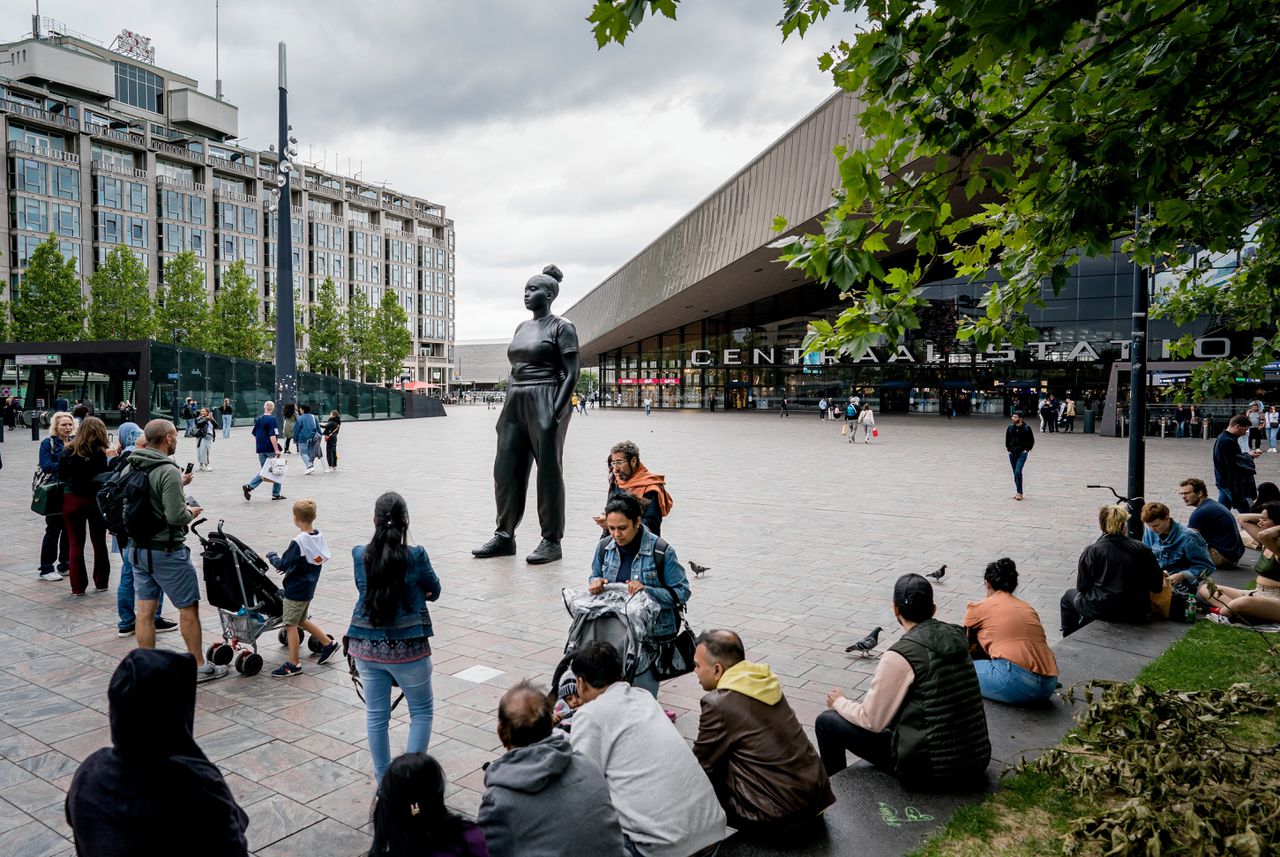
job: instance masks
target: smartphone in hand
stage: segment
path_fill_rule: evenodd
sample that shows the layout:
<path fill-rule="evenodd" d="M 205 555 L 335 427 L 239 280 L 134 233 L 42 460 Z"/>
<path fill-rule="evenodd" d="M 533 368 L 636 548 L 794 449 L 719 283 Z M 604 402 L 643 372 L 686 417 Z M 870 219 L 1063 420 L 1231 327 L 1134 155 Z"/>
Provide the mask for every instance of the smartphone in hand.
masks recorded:
<path fill-rule="evenodd" d="M 186 465 L 184 473 L 187 474 L 192 474 L 194 466 L 194 464 L 189 461 Z"/>

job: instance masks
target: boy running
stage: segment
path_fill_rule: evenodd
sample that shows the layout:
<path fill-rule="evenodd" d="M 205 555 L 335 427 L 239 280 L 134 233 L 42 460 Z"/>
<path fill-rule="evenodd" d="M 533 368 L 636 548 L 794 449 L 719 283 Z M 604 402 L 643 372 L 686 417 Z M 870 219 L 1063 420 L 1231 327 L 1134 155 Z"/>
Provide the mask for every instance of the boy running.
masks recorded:
<path fill-rule="evenodd" d="M 301 637 L 300 628 L 310 633 L 314 638 L 329 641 L 319 654 L 318 664 L 327 664 L 341 645 L 308 618 L 308 609 L 315 592 L 322 564 L 332 557 L 322 534 L 314 528 L 318 505 L 313 500 L 303 499 L 293 504 L 293 523 L 299 530 L 282 557 L 271 551 L 265 557 L 278 570 L 284 574 L 283 622 L 287 626 L 288 660 L 271 673 L 273 678 L 288 678 L 302 673 L 299 650 Z"/>

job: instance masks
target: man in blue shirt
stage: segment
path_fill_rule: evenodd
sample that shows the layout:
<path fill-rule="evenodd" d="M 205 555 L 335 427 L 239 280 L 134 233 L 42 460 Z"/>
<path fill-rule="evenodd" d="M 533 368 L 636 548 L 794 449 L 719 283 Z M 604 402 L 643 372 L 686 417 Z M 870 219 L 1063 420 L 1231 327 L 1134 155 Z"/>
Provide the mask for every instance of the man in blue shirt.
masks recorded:
<path fill-rule="evenodd" d="M 1234 568 L 1244 553 L 1244 546 L 1240 533 L 1239 525 L 1229 509 L 1207 496 L 1207 486 L 1201 479 L 1189 478 L 1180 482 L 1179 493 L 1186 505 L 1194 508 L 1187 525 L 1203 537 L 1208 546 L 1210 556 L 1217 568 Z"/>
<path fill-rule="evenodd" d="M 255 437 L 256 449 L 259 465 L 259 473 L 241 488 L 247 502 L 251 499 L 251 492 L 264 481 L 261 475 L 261 469 L 269 458 L 279 457 L 280 453 L 278 421 L 274 415 L 275 403 L 268 400 L 264 405 L 264 413 L 255 420 L 251 434 Z M 287 499 L 281 494 L 282 486 L 281 482 L 272 480 L 272 500 L 280 500 Z"/>
<path fill-rule="evenodd" d="M 1176 589 L 1184 593 L 1194 593 L 1202 582 L 1212 574 L 1214 566 L 1204 539 L 1200 534 L 1183 526 L 1171 518 L 1169 507 L 1162 503 L 1150 502 L 1143 506 L 1141 518 L 1146 527 L 1143 536 L 1143 544 L 1152 550 L 1159 565 Z"/>
<path fill-rule="evenodd" d="M 1239 439 L 1249 432 L 1250 422 L 1246 416 L 1238 414 L 1231 418 L 1227 427 L 1217 438 L 1213 451 L 1213 462 L 1215 482 L 1219 492 L 1218 503 L 1242 513 L 1249 512 L 1252 501 L 1256 498 L 1255 476 L 1256 468 L 1251 460 L 1260 454 L 1260 450 L 1242 452 Z"/>

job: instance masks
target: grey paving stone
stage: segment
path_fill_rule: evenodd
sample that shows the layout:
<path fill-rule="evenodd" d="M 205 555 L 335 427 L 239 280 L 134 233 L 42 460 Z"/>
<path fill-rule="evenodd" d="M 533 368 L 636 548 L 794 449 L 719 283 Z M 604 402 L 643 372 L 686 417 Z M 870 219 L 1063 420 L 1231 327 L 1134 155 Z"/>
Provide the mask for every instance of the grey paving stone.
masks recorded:
<path fill-rule="evenodd" d="M 67 840 L 62 836 L 43 824 L 33 820 L 28 824 L 11 830 L 0 835 L 0 853 L 8 857 L 54 857 L 65 852 L 67 848 Z"/>
<path fill-rule="evenodd" d="M 370 835 L 346 826 L 332 819 L 325 819 L 260 851 L 258 857 L 312 857 L 318 854 L 361 854 L 367 851 L 373 839 Z"/>

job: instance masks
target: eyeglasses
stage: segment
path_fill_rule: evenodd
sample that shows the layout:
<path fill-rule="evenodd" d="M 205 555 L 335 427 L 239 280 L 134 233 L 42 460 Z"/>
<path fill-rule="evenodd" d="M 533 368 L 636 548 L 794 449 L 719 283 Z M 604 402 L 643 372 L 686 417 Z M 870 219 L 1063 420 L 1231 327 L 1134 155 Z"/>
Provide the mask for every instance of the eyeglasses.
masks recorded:
<path fill-rule="evenodd" d="M 609 459 L 606 466 L 610 469 L 618 468 L 623 466 L 627 463 L 627 459 Z"/>

